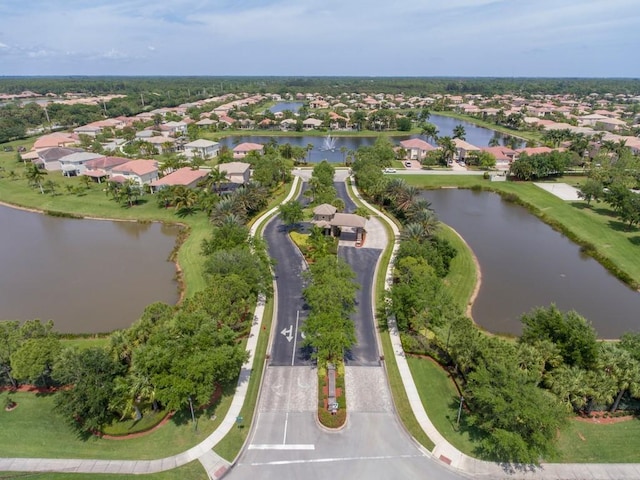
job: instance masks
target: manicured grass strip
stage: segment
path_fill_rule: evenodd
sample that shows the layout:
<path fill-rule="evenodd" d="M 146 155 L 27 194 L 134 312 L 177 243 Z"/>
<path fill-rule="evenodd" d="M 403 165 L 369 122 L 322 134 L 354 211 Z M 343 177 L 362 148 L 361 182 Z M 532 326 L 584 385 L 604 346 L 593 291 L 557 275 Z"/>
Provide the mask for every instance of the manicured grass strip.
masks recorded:
<path fill-rule="evenodd" d="M 471 456 L 475 456 L 476 443 L 471 439 L 468 431 L 463 431 L 456 425 L 459 402 L 459 396 L 458 391 L 454 383 L 445 371 L 436 363 L 430 359 L 408 356 L 407 360 L 419 392 L 422 403 L 429 418 L 440 433 L 453 445 L 461 451 Z"/>
<path fill-rule="evenodd" d="M 107 474 L 61 473 L 39 473 L 17 472 L 0 472 L 0 479 L 12 479 L 17 480 L 24 479 L 29 480 L 33 479 L 40 480 L 94 480 L 98 479 L 113 480 L 182 480 L 186 479 L 191 480 L 207 480 L 208 476 L 206 472 L 199 461 L 192 461 L 184 466 L 164 472 L 141 475 Z"/>
<path fill-rule="evenodd" d="M 381 339 L 383 348 L 387 374 L 397 413 L 408 432 L 412 436 L 422 445 L 430 451 L 436 446 L 429 438 L 419 424 L 412 410 L 399 372 L 388 331 L 381 332 Z"/>
<path fill-rule="evenodd" d="M 58 414 L 54 408 L 54 395 L 38 395 L 31 393 L 12 393 L 11 397 L 19 406 L 9 413 L 0 407 L 0 441 L 3 456 L 8 457 L 79 458 L 146 460 L 161 458 L 180 453 L 200 442 L 205 438 L 220 424 L 231 402 L 233 389 L 224 392 L 218 404 L 200 415 L 195 432 L 187 411 L 175 415 L 168 423 L 157 430 L 141 437 L 123 440 L 111 440 L 94 437 L 82 438 L 70 428 L 66 420 Z M 3 391 L 0 395 L 0 405 L 4 405 L 8 393 Z"/>
<path fill-rule="evenodd" d="M 637 417 L 620 423 L 601 425 L 574 420 L 559 435 L 558 442 L 559 458 L 549 461 L 568 463 L 640 463 L 640 421 Z"/>
<path fill-rule="evenodd" d="M 236 458 L 243 446 L 249 432 L 255 410 L 263 373 L 266 352 L 273 314 L 273 299 L 270 299 L 265 306 L 264 316 L 262 322 L 263 327 L 260 332 L 256 348 L 253 370 L 249 382 L 245 402 L 241 410 L 241 414 L 243 421 L 242 427 L 235 427 L 212 449 L 223 458 L 231 462 Z"/>
<path fill-rule="evenodd" d="M 454 303 L 460 307 L 464 313 L 467 309 L 471 296 L 475 289 L 477 281 L 477 274 L 476 265 L 474 261 L 473 254 L 466 243 L 448 226 L 442 224 L 437 236 L 447 239 L 456 249 L 457 253 L 451 263 L 449 274 L 443 279 L 446 285 L 453 298 Z"/>

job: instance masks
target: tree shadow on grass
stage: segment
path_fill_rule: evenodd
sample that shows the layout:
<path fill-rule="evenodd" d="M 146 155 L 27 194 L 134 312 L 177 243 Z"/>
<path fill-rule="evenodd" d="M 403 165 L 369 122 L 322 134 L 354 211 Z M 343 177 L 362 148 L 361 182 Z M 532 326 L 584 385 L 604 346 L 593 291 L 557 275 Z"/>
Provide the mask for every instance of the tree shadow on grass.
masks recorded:
<path fill-rule="evenodd" d="M 614 220 L 610 220 L 609 219 L 608 224 L 612 230 L 619 232 L 628 233 L 633 231 L 637 231 L 639 229 L 636 227 L 631 227 L 626 223 L 620 221 Z"/>
<path fill-rule="evenodd" d="M 640 236 L 633 236 L 635 237 L 631 237 L 628 239 L 633 245 L 640 246 Z"/>

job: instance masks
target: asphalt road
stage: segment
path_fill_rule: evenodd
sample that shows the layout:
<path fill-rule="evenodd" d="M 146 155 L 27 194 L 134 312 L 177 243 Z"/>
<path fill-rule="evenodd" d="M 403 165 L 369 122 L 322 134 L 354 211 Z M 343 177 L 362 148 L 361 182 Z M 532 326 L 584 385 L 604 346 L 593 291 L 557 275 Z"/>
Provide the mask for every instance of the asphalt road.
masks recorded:
<path fill-rule="evenodd" d="M 329 432 L 318 427 L 315 418 L 316 413 L 315 394 L 317 376 L 315 370 L 309 367 L 270 367 L 266 370 L 255 427 L 250 437 L 248 445 L 227 478 L 235 480 L 318 479 L 418 479 L 451 480 L 465 478 L 449 470 L 441 462 L 425 454 L 411 439 L 395 417 L 386 381 L 377 382 L 375 391 L 367 391 L 367 399 L 359 403 L 366 407 L 361 409 L 356 405 L 350 406 L 347 424 L 342 430 Z M 374 374 L 384 379 L 382 367 L 360 369 L 356 376 Z M 348 384 L 346 389 L 353 394 L 360 389 Z M 310 395 L 311 401 L 305 400 Z"/>
<path fill-rule="evenodd" d="M 311 363 L 308 352 L 304 352 L 301 347 L 302 339 L 300 328 L 307 315 L 305 304 L 302 294 L 304 280 L 303 272 L 306 268 L 306 264 L 300 252 L 291 241 L 287 231 L 277 216 L 269 222 L 264 231 L 264 238 L 267 242 L 269 255 L 275 260 L 274 274 L 277 284 L 277 299 L 276 324 L 272 341 L 270 365 L 306 365 Z"/>
<path fill-rule="evenodd" d="M 345 365 L 358 366 L 368 366 L 379 365 L 379 355 L 376 336 L 372 297 L 372 284 L 376 264 L 382 250 L 375 249 L 348 247 L 340 246 L 337 254 L 349 264 L 356 274 L 356 280 L 360 286 L 356 296 L 356 311 L 350 316 L 355 325 L 357 342 L 345 356 Z"/>

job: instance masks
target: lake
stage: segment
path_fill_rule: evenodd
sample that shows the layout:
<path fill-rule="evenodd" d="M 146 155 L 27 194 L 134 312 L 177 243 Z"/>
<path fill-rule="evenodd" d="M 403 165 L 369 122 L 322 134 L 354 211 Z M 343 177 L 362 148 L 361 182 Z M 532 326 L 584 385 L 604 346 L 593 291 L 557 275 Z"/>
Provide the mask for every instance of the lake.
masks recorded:
<path fill-rule="evenodd" d="M 482 284 L 472 310 L 474 321 L 490 332 L 519 335 L 522 330 L 519 317 L 537 306 L 548 306 L 554 302 L 560 310 L 575 310 L 591 322 L 601 338 L 618 338 L 625 332 L 640 331 L 638 316 L 640 309 L 640 294 L 616 278 L 592 258 L 581 254 L 579 246 L 532 215 L 523 207 L 504 201 L 497 194 L 467 190 L 443 189 L 425 191 L 423 195 L 431 204 L 441 220 L 455 229 L 463 236 L 474 252 L 481 266 Z"/>
<path fill-rule="evenodd" d="M 219 144 L 232 148 L 240 143 L 249 142 L 266 144 L 272 137 L 280 144 L 288 143 L 295 146 L 305 147 L 309 144 L 313 146 L 307 160 L 312 163 L 319 163 L 324 160 L 334 163 L 344 163 L 346 156 L 345 149 L 354 151 L 363 146 L 372 146 L 377 138 L 376 136 L 365 137 L 347 136 L 340 136 L 340 131 L 322 136 L 316 136 L 304 135 L 300 136 L 288 135 L 279 136 L 267 135 L 244 135 L 223 137 L 219 140 Z M 437 126 L 439 130 L 439 136 L 451 136 L 453 129 L 456 125 L 461 124 L 465 127 L 466 139 L 469 143 L 480 147 L 487 146 L 494 136 L 503 140 L 508 137 L 498 132 L 469 123 L 440 115 L 432 114 L 429 121 Z M 414 134 L 390 137 L 391 142 L 397 145 L 400 141 L 421 136 Z"/>
<path fill-rule="evenodd" d="M 0 309 L 0 320 L 52 319 L 56 330 L 65 333 L 92 333 L 105 332 L 128 327 L 137 319 L 148 304 L 158 301 L 174 304 L 178 299 L 175 265 L 167 260 L 175 244 L 178 228 L 157 223 L 141 223 L 59 218 L 16 209 L 0 205 Z"/>

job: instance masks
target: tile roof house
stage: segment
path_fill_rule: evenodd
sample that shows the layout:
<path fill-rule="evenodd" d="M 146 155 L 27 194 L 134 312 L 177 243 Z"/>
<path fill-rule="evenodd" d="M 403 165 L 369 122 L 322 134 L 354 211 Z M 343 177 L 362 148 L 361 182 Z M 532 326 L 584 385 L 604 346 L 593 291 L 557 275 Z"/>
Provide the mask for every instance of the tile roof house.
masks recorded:
<path fill-rule="evenodd" d="M 128 162 L 129 159 L 121 157 L 109 156 L 104 157 L 91 160 L 85 163 L 86 170 L 82 174 L 96 179 L 100 183 L 102 178 L 109 176 L 114 168 Z"/>
<path fill-rule="evenodd" d="M 418 138 L 411 139 L 400 141 L 400 147 L 406 150 L 405 160 L 417 160 L 419 161 L 425 158 L 428 152 L 435 150 L 435 147 L 423 140 Z"/>
<path fill-rule="evenodd" d="M 82 152 L 83 149 L 62 147 L 54 147 L 46 149 L 40 150 L 36 153 L 36 158 L 32 161 L 48 171 L 57 171 L 61 170 L 60 158 L 61 158 L 74 153 Z"/>
<path fill-rule="evenodd" d="M 302 121 L 304 129 L 316 129 L 322 126 L 323 122 L 324 121 L 314 118 L 308 118 Z"/>
<path fill-rule="evenodd" d="M 237 159 L 244 158 L 249 152 L 255 151 L 259 153 L 263 153 L 264 149 L 264 145 L 262 144 L 247 142 L 245 142 L 240 144 L 233 148 L 233 157 Z"/>
<path fill-rule="evenodd" d="M 92 160 L 104 157 L 105 155 L 81 151 L 64 156 L 59 159 L 61 169 L 64 175 L 68 176 L 81 175 L 86 169 L 86 163 Z"/>
<path fill-rule="evenodd" d="M 496 167 L 499 169 L 503 169 L 508 168 L 517 156 L 517 152 L 510 148 L 502 146 L 496 146 L 492 147 L 482 147 L 481 150 L 489 153 L 495 157 L 496 161 Z"/>
<path fill-rule="evenodd" d="M 141 185 L 148 184 L 159 178 L 158 167 L 158 162 L 151 160 L 131 160 L 112 169 L 110 177 L 110 180 L 118 181 L 118 177 L 122 177 L 125 180 L 132 180 Z"/>
<path fill-rule="evenodd" d="M 458 138 L 451 139 L 456 147 L 456 155 L 454 156 L 454 160 L 459 161 L 464 161 L 467 155 L 471 152 L 479 152 L 481 149 L 465 141 Z"/>
<path fill-rule="evenodd" d="M 189 158 L 196 156 L 205 159 L 212 158 L 218 156 L 220 148 L 220 143 L 204 139 L 197 139 L 197 140 L 184 144 L 185 155 Z"/>
<path fill-rule="evenodd" d="M 42 136 L 36 140 L 32 149 L 37 151 L 49 148 L 56 147 L 68 147 L 77 144 L 77 137 L 73 137 L 71 134 L 59 132 L 57 132 Z"/>
<path fill-rule="evenodd" d="M 200 181 L 208 176 L 209 172 L 210 171 L 201 169 L 195 170 L 189 167 L 183 167 L 159 179 L 152 181 L 150 184 L 152 191 L 157 191 L 167 186 L 184 186 L 188 188 L 195 188 Z"/>
<path fill-rule="evenodd" d="M 237 184 L 245 184 L 249 182 L 250 176 L 250 164 L 242 162 L 231 162 L 227 163 L 223 163 L 218 165 L 219 172 L 225 172 L 226 176 L 230 183 Z"/>

